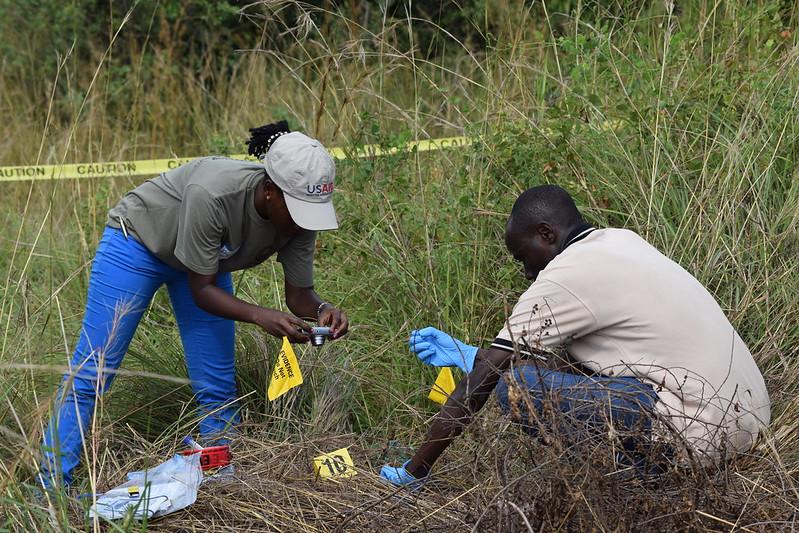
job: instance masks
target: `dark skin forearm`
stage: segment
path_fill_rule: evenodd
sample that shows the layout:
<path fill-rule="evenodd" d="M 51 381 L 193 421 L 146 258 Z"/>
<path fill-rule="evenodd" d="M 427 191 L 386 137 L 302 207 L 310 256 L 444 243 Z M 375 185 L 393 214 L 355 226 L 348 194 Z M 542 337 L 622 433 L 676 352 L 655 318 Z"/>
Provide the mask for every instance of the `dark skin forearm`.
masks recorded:
<path fill-rule="evenodd" d="M 297 316 L 309 320 L 316 320 L 319 307 L 323 301 L 312 287 L 304 288 L 300 287 L 296 287 L 286 282 L 284 285 L 285 291 L 285 301 L 288 308 Z"/>
<path fill-rule="evenodd" d="M 217 287 L 215 283 L 216 275 L 205 275 L 189 272 L 189 286 L 194 300 L 198 307 L 211 314 L 233 320 L 255 324 L 261 327 L 269 333 L 278 337 L 287 336 L 290 341 L 300 343 L 307 342 L 310 326 L 302 320 L 294 316 L 280 311 L 251 304 L 240 299 Z M 309 307 L 308 303 L 299 303 L 302 308 Z"/>
<path fill-rule="evenodd" d="M 225 318 L 258 325 L 271 334 L 279 337 L 286 336 L 293 342 L 307 342 L 310 326 L 298 317 L 306 317 L 311 320 L 318 320 L 320 325 L 332 327 L 335 339 L 345 334 L 348 329 L 348 320 L 345 313 L 331 305 L 321 306 L 322 301 L 312 288 L 300 288 L 285 282 L 285 297 L 287 305 L 294 315 L 248 303 L 215 286 L 216 275 L 203 275 L 189 272 L 189 284 L 193 298 L 198 307 L 211 314 Z"/>
<path fill-rule="evenodd" d="M 425 477 L 437 459 L 449 445 L 471 421 L 474 415 L 483 407 L 502 374 L 510 364 L 512 353 L 492 348 L 488 350 L 479 350 L 471 373 L 462 379 L 431 425 L 425 442 L 418 450 L 407 467 L 408 472 L 418 478 Z"/>
<path fill-rule="evenodd" d="M 232 295 L 215 285 L 216 275 L 203 275 L 189 272 L 189 284 L 193 298 L 198 307 L 207 312 L 216 316 L 237 321 L 256 324 L 260 307 L 246 302 Z"/>
<path fill-rule="evenodd" d="M 256 323 L 257 314 L 262 307 L 250 304 L 226 292 L 215 285 L 215 275 L 204 275 L 189 273 L 190 285 L 195 302 L 202 309 L 217 316 L 243 322 Z M 322 300 L 312 288 L 301 288 L 285 283 L 285 300 L 288 307 L 296 316 L 311 320 L 316 320 L 318 310 Z"/>

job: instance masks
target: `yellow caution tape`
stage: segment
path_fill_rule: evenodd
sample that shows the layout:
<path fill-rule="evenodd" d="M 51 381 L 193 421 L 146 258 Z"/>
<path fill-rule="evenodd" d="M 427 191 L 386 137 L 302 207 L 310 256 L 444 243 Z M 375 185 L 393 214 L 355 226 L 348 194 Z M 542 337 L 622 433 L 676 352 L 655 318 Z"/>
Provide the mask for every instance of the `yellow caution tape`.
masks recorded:
<path fill-rule="evenodd" d="M 353 461 L 348 451 L 348 448 L 343 448 L 321 455 L 313 459 L 313 466 L 315 475 L 318 479 L 347 478 L 354 476 L 356 472 Z"/>
<path fill-rule="evenodd" d="M 267 391 L 267 396 L 269 401 L 273 401 L 293 388 L 303 384 L 303 379 L 295 353 L 292 346 L 287 337 L 283 337 L 283 343 L 277 359 Z"/>
<path fill-rule="evenodd" d="M 428 396 L 429 399 L 435 402 L 443 405 L 455 389 L 456 385 L 451 368 L 447 367 L 443 367 L 440 372 Z"/>
<path fill-rule="evenodd" d="M 0 167 L 0 182 L 45 180 L 135 176 L 160 174 L 189 162 L 194 158 L 179 158 L 123 161 L 99 163 L 86 163 L 55 165 L 15 166 Z M 472 140 L 466 137 L 450 137 L 436 139 L 412 141 L 400 147 L 384 149 L 377 145 L 369 145 L 352 149 L 337 147 L 329 149 L 330 154 L 336 159 L 375 157 L 397 153 L 405 150 L 430 151 L 471 145 Z M 255 159 L 244 154 L 229 156 L 234 159 Z"/>

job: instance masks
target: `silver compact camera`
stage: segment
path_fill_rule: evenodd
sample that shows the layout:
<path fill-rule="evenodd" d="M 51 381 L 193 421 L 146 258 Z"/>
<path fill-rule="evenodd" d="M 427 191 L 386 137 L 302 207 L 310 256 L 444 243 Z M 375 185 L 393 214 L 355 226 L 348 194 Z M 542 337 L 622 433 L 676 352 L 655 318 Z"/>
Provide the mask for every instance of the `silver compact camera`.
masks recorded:
<path fill-rule="evenodd" d="M 331 328 L 327 327 L 312 327 L 310 333 L 310 341 L 311 345 L 316 346 L 322 346 L 327 339 L 332 339 L 333 335 Z"/>

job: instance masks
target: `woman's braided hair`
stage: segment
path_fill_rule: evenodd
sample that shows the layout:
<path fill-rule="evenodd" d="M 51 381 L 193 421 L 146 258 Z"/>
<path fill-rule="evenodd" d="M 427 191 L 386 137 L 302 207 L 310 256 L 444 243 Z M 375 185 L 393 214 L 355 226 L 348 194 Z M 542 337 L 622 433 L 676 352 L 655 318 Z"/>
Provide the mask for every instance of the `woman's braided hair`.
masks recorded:
<path fill-rule="evenodd" d="M 259 158 L 266 153 L 277 138 L 286 133 L 290 133 L 290 129 L 286 120 L 281 121 L 254 128 L 250 128 L 250 138 L 247 142 L 248 148 L 248 154 Z"/>

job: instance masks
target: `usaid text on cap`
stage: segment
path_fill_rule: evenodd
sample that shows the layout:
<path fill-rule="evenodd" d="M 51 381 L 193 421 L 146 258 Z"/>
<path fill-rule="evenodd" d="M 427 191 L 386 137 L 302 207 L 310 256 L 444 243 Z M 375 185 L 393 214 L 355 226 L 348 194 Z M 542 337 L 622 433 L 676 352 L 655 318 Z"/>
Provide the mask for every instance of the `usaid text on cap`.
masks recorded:
<path fill-rule="evenodd" d="M 312 195 L 320 195 L 329 194 L 333 192 L 334 188 L 334 183 L 326 183 L 306 186 L 307 194 Z"/>

